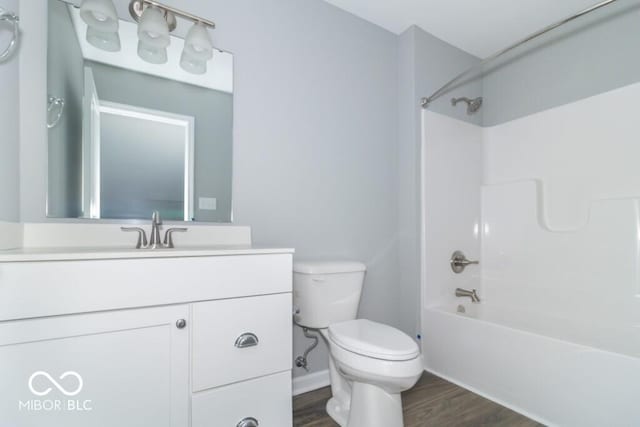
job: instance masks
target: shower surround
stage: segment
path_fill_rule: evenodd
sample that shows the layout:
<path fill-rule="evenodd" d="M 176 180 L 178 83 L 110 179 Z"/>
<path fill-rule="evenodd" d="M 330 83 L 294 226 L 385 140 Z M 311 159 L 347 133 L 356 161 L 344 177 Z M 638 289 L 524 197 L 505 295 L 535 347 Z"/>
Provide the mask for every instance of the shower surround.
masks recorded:
<path fill-rule="evenodd" d="M 640 406 L 636 403 L 640 392 L 640 187 L 637 100 L 640 95 L 640 84 L 634 84 L 492 127 L 483 128 L 428 111 L 423 112 L 423 271 L 422 332 L 427 369 L 549 425 L 575 426 L 640 425 Z M 447 262 L 453 250 L 463 250 L 470 259 L 480 259 L 480 266 L 470 266 L 460 275 L 452 274 Z M 476 305 L 453 296 L 455 288 L 478 289 L 482 302 Z M 466 313 L 457 312 L 460 304 Z"/>

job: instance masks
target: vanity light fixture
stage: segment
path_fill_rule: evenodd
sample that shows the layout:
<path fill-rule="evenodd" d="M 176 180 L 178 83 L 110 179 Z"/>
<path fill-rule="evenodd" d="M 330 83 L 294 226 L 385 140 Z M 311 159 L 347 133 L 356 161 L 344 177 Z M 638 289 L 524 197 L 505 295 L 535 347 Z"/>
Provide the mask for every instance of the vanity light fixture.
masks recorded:
<path fill-rule="evenodd" d="M 137 34 L 140 41 L 146 45 L 158 48 L 165 48 L 170 45 L 169 26 L 165 14 L 159 7 L 153 5 L 144 9 L 139 21 Z"/>
<path fill-rule="evenodd" d="M 137 34 L 139 39 L 138 46 L 138 55 L 145 61 L 155 64 L 162 64 L 167 62 L 167 54 L 166 47 L 170 44 L 169 29 L 169 24 L 164 12 L 156 6 L 151 5 L 144 10 L 139 21 Z"/>
<path fill-rule="evenodd" d="M 131 0 L 129 7 L 130 15 L 139 23 L 138 30 L 138 55 L 145 61 L 158 64 L 167 62 L 167 56 L 166 48 L 170 43 L 169 33 L 177 27 L 177 16 L 195 23 L 186 35 L 184 48 L 180 60 L 180 65 L 185 71 L 195 74 L 205 74 L 207 69 L 207 63 L 213 56 L 213 45 L 207 28 L 215 29 L 215 23 L 210 21 L 152 0 Z"/>
<path fill-rule="evenodd" d="M 207 29 L 204 24 L 200 22 L 196 22 L 188 32 L 185 41 L 184 52 L 198 60 L 207 61 L 213 57 L 213 44 Z"/>
<path fill-rule="evenodd" d="M 180 62 L 181 68 L 188 72 L 195 74 L 204 74 L 207 70 L 207 61 L 213 57 L 213 44 L 207 29 L 201 22 L 196 22 L 189 31 L 185 39 L 185 43 Z"/>
<path fill-rule="evenodd" d="M 103 50 L 113 52 L 119 51 L 121 47 L 118 31 L 119 27 L 119 21 L 115 7 L 112 0 L 83 0 L 80 9 L 80 16 L 87 25 L 86 39 L 92 45 Z"/>
<path fill-rule="evenodd" d="M 154 64 L 165 64 L 168 59 L 167 51 L 166 47 L 156 47 L 146 44 L 141 39 L 138 43 L 137 52 L 139 57 L 147 62 Z"/>
<path fill-rule="evenodd" d="M 193 74 L 205 74 L 207 70 L 206 60 L 201 60 L 196 58 L 187 52 L 186 48 L 181 54 L 180 63 L 181 68 L 186 71 Z"/>
<path fill-rule="evenodd" d="M 121 47 L 120 38 L 118 32 L 103 32 L 96 29 L 94 27 L 88 26 L 87 28 L 86 37 L 87 41 L 94 46 L 100 49 L 111 52 L 116 52 L 120 51 Z"/>

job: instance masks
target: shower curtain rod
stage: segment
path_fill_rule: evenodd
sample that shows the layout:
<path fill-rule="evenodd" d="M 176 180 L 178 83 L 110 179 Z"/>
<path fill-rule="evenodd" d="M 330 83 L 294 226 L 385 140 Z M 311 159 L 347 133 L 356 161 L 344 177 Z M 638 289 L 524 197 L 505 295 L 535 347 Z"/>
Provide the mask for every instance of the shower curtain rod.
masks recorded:
<path fill-rule="evenodd" d="M 457 82 L 469 74 L 476 69 L 522 45 L 538 37 L 563 25 L 592 12 L 617 1 L 618 0 L 606 0 L 592 6 L 562 20 L 548 26 L 501 50 L 475 64 L 465 71 L 448 82 L 430 96 L 421 99 L 421 104 L 423 108 L 427 108 L 429 104 L 443 95 Z"/>

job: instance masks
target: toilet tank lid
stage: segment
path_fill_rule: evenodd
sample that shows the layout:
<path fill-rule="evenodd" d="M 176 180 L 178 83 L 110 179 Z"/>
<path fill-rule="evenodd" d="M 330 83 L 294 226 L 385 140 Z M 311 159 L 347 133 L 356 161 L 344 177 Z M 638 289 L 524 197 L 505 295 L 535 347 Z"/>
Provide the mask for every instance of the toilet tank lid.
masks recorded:
<path fill-rule="evenodd" d="M 341 273 L 362 272 L 366 270 L 366 266 L 362 263 L 354 261 L 298 261 L 293 263 L 293 271 L 297 273 L 308 274 L 334 274 Z"/>

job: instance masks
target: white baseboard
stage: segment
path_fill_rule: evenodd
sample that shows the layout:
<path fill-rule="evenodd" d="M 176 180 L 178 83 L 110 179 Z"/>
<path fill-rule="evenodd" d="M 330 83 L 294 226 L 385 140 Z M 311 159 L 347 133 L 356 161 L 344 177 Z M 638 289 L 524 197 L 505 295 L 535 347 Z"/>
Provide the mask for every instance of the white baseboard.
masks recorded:
<path fill-rule="evenodd" d="M 295 396 L 325 387 L 330 385 L 330 381 L 329 370 L 327 369 L 325 370 L 316 372 L 300 376 L 294 377 L 293 380 L 293 395 Z"/>
<path fill-rule="evenodd" d="M 17 249 L 23 247 L 23 225 L 20 223 L 6 222 L 0 221 L 0 250 Z"/>

